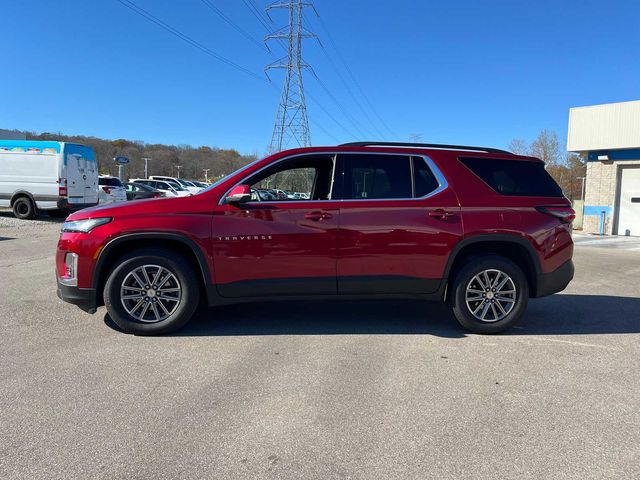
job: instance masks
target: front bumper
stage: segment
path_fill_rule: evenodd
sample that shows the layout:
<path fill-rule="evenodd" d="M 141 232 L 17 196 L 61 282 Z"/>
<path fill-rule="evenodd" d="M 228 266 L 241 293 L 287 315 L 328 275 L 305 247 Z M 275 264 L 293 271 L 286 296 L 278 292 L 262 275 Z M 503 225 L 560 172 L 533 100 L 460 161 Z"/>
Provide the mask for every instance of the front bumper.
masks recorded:
<path fill-rule="evenodd" d="M 57 295 L 61 300 L 76 305 L 86 312 L 94 314 L 97 308 L 96 291 L 95 289 L 78 288 L 77 286 L 71 286 L 61 283 L 59 279 L 57 279 Z"/>
<path fill-rule="evenodd" d="M 555 270 L 551 272 L 537 275 L 536 290 L 535 298 L 537 298 L 550 295 L 564 290 L 573 278 L 575 269 L 572 260 L 568 260 Z"/>

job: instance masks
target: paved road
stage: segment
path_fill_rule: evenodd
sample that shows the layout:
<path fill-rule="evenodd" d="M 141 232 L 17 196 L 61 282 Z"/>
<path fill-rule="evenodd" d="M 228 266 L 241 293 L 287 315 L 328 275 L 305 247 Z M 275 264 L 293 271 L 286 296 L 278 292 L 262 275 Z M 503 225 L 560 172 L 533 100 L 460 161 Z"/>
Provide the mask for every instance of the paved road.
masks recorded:
<path fill-rule="evenodd" d="M 576 251 L 577 278 L 564 294 L 532 301 L 525 320 L 505 336 L 465 335 L 442 308 L 418 302 L 328 302 L 235 306 L 204 312 L 179 335 L 156 338 L 125 336 L 112 328 L 103 308 L 93 317 L 55 298 L 52 257 L 59 224 L 50 220 L 19 224 L 0 213 L 0 478 L 247 478 L 307 479 L 484 478 L 638 478 L 640 471 L 640 241 L 629 239 L 626 247 L 608 248 L 601 243 L 581 242 Z"/>

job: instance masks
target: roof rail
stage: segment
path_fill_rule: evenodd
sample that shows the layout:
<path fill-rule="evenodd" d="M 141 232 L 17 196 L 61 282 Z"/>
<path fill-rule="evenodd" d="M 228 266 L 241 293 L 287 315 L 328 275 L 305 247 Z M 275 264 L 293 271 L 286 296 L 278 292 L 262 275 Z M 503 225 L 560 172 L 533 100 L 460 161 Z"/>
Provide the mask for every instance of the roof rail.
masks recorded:
<path fill-rule="evenodd" d="M 441 149 L 458 150 L 477 151 L 489 153 L 510 154 L 513 153 L 505 150 L 487 147 L 467 146 L 458 145 L 436 144 L 419 143 L 399 142 L 352 142 L 341 144 L 338 146 L 375 146 L 398 147 L 415 147 L 424 148 Z"/>

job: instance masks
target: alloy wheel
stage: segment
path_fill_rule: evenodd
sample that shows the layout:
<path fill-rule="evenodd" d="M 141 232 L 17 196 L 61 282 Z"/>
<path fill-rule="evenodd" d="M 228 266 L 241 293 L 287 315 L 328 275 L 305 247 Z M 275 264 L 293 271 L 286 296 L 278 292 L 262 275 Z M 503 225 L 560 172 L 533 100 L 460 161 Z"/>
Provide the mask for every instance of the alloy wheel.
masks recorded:
<path fill-rule="evenodd" d="M 465 293 L 465 301 L 468 309 L 475 318 L 483 322 L 491 323 L 499 321 L 506 317 L 513 309 L 516 303 L 517 297 L 517 291 L 514 282 L 511 277 L 501 270 L 495 269 L 488 269 L 480 272 L 473 277 L 467 285 Z"/>
<path fill-rule="evenodd" d="M 173 314 L 180 304 L 182 297 L 182 288 L 176 276 L 166 268 L 156 265 L 144 265 L 136 267 L 125 276 L 120 288 L 120 300 L 127 313 L 140 322 L 149 323 L 161 322 Z"/>

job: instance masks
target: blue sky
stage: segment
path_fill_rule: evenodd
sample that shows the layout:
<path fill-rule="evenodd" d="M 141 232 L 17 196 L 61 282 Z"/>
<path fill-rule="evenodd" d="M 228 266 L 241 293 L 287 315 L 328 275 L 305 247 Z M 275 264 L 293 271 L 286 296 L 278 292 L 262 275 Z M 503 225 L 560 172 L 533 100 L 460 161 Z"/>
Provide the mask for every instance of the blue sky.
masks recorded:
<path fill-rule="evenodd" d="M 313 100 L 308 103 L 313 145 L 323 145 L 362 139 L 389 139 L 409 141 L 416 132 L 424 142 L 475 144 L 505 147 L 513 137 L 532 139 L 541 128 L 553 129 L 564 139 L 569 107 L 640 99 L 640 41 L 637 34 L 640 4 L 637 0 L 547 0 L 425 1 L 315 0 L 320 17 L 339 49 L 337 53 L 321 24 L 308 12 L 309 27 L 321 37 L 325 51 L 312 41 L 305 43 L 304 56 L 341 105 L 353 115 L 351 123 L 310 74 L 305 77 L 306 89 L 346 130 L 334 122 Z M 244 153 L 263 153 L 269 145 L 282 76 L 278 71 L 271 75 L 277 88 L 218 61 L 139 16 L 115 0 L 3 1 L 0 40 L 3 50 L 0 80 L 0 127 L 134 139 L 154 143 L 205 145 L 236 148 Z M 199 0 L 134 0 L 138 5 L 210 49 L 262 77 L 263 66 L 275 59 L 266 50 L 246 39 Z M 266 31 L 241 0 L 208 0 L 254 37 L 260 40 Z M 365 94 L 394 135 L 379 122 L 341 64 L 344 58 Z M 331 64 L 336 65 L 367 114 L 362 113 Z M 284 12 L 273 12 L 274 26 L 286 23 Z M 266 0 L 252 0 L 262 8 Z M 277 57 L 283 51 L 274 45 Z"/>

